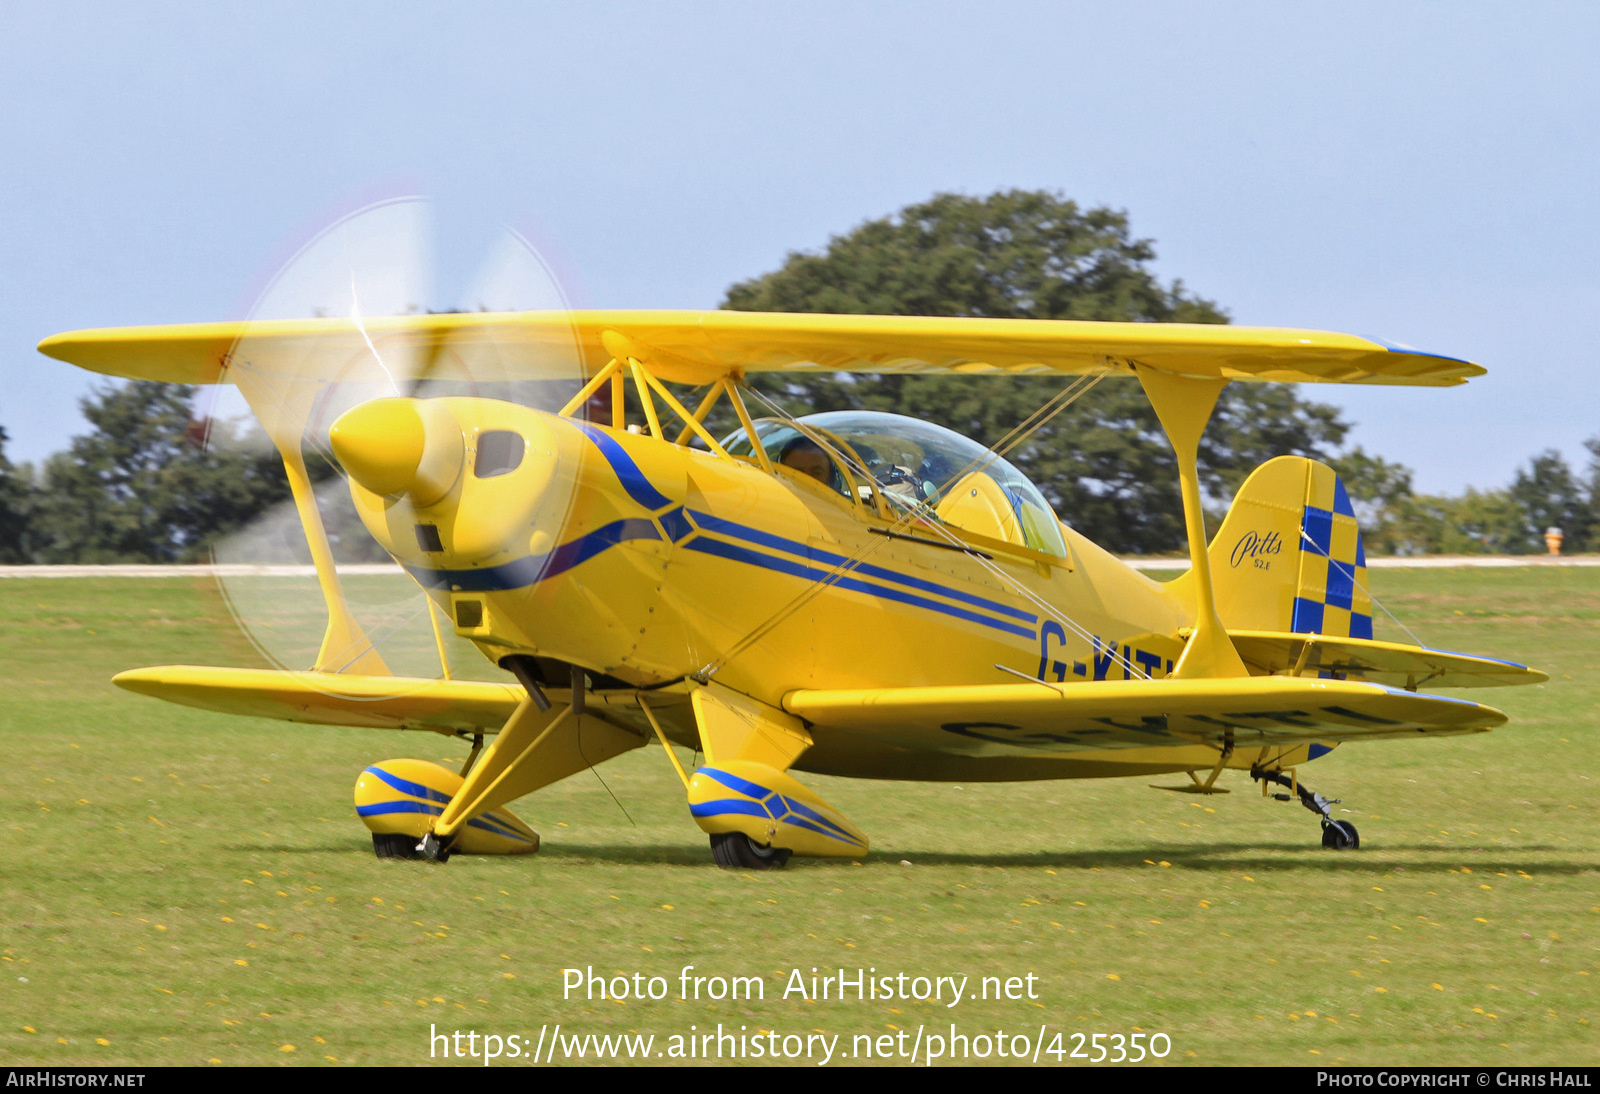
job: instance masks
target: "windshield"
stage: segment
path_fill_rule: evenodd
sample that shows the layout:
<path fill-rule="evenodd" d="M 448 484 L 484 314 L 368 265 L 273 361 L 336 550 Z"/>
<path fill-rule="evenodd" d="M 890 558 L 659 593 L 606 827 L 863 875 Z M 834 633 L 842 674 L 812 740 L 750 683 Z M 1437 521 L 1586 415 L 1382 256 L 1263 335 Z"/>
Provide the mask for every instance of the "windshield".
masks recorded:
<path fill-rule="evenodd" d="M 1057 518 L 1039 490 L 1015 467 L 972 440 L 946 428 L 912 418 L 880 412 L 840 411 L 806 416 L 799 421 L 845 443 L 876 483 L 886 500 L 904 510 L 920 510 L 921 514 L 987 537 L 1024 546 L 1059 558 L 1067 553 Z M 770 456 L 776 459 L 780 447 L 798 432 L 791 426 L 765 419 L 755 425 Z M 723 443 L 731 454 L 748 454 L 751 448 L 741 429 Z"/>

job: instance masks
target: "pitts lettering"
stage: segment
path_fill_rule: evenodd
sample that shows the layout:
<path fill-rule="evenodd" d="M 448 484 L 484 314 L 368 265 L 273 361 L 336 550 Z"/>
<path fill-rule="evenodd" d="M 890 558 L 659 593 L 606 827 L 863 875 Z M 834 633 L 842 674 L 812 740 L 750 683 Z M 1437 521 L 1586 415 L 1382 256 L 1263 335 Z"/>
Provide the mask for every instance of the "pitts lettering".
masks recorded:
<path fill-rule="evenodd" d="M 1263 535 L 1253 530 L 1244 534 L 1235 545 L 1230 557 L 1230 567 L 1237 568 L 1245 559 L 1280 554 L 1282 550 L 1282 539 L 1278 532 L 1269 532 Z"/>

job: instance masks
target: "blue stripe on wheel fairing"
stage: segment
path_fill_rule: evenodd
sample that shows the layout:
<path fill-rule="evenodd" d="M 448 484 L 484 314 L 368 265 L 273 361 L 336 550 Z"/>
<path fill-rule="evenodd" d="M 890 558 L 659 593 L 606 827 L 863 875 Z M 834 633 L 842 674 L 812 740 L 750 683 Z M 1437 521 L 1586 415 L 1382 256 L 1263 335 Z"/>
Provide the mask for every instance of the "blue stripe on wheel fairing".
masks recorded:
<path fill-rule="evenodd" d="M 399 814 L 424 814 L 436 816 L 442 814 L 443 807 L 419 801 L 391 801 L 356 807 L 358 816 L 364 817 Z M 468 826 L 527 843 L 533 842 L 525 836 L 491 819 L 492 814 L 484 817 L 474 818 L 466 822 Z"/>
<path fill-rule="evenodd" d="M 451 800 L 451 796 L 421 784 L 401 778 L 376 766 L 369 766 L 364 772 L 373 775 L 398 792 L 437 803 L 446 804 Z"/>
<path fill-rule="evenodd" d="M 402 813 L 419 813 L 437 816 L 442 813 L 443 807 L 417 801 L 393 801 L 360 806 L 356 807 L 358 815 L 362 817 Z"/>

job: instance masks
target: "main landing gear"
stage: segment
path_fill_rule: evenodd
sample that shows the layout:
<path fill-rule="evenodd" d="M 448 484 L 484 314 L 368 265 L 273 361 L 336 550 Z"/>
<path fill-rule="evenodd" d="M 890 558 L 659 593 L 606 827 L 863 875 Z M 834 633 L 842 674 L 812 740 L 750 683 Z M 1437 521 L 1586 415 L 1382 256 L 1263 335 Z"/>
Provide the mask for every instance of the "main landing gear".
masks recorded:
<path fill-rule="evenodd" d="M 1291 801 L 1297 795 L 1302 805 L 1320 817 L 1322 831 L 1322 847 L 1334 850 L 1357 850 L 1360 844 L 1358 832 L 1351 822 L 1336 820 L 1331 817 L 1331 805 L 1339 803 L 1342 799 L 1328 799 L 1299 784 L 1297 778 L 1283 772 L 1254 768 L 1250 771 L 1251 779 L 1263 782 L 1264 795 L 1268 783 L 1289 788 L 1293 793 L 1274 792 L 1270 795 L 1277 801 Z"/>
<path fill-rule="evenodd" d="M 431 832 L 419 839 L 413 835 L 394 833 L 373 833 L 372 838 L 375 855 L 381 859 L 426 860 L 442 863 L 448 861 L 453 849 L 453 840 L 441 842 Z"/>

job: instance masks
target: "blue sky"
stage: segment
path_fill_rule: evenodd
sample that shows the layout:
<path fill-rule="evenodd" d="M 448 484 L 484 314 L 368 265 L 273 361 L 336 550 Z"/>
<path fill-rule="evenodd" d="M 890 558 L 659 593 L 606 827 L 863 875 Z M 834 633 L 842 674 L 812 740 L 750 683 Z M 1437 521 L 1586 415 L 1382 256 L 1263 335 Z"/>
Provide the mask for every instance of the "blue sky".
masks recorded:
<path fill-rule="evenodd" d="M 712 307 L 730 283 L 775 268 L 785 256 L 937 192 L 1040 187 L 1129 211 L 1136 234 L 1156 240 L 1159 272 L 1224 305 L 1238 322 L 1340 329 L 1480 361 L 1491 375 L 1455 391 L 1315 387 L 1306 393 L 1345 406 L 1359 444 L 1415 467 L 1421 490 L 1504 485 L 1531 454 L 1552 446 L 1583 463 L 1582 440 L 1600 433 L 1596 301 L 1600 299 L 1600 6 L 1551 4 L 923 4 L 381 4 L 0 5 L 0 417 L 12 459 L 41 459 L 84 428 L 76 406 L 94 378 L 36 354 L 42 336 L 79 327 L 207 320 L 241 315 L 272 272 L 313 231 L 369 198 L 418 191 L 436 196 L 442 282 L 465 280 L 499 223 L 522 227 L 559 271 L 574 304 L 610 307 Z"/>

